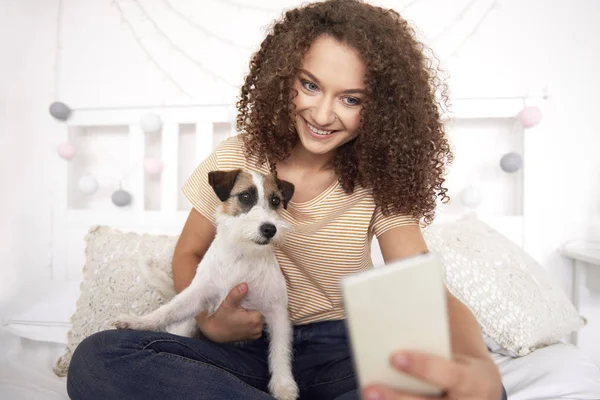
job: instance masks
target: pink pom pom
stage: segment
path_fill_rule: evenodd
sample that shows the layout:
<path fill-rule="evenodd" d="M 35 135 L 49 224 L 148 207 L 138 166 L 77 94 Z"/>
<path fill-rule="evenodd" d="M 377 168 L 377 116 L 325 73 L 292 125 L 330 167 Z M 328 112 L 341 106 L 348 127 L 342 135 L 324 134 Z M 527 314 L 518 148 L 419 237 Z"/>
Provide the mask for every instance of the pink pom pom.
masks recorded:
<path fill-rule="evenodd" d="M 529 128 L 538 125 L 542 118 L 541 110 L 537 107 L 533 106 L 530 106 L 523 109 L 519 114 L 519 119 L 521 123 L 525 128 Z"/>
<path fill-rule="evenodd" d="M 144 169 L 147 174 L 152 175 L 158 175 L 162 173 L 164 166 L 161 160 L 158 159 L 153 157 L 149 157 L 151 158 L 146 158 L 144 162 Z"/>
<path fill-rule="evenodd" d="M 60 157 L 66 160 L 70 160 L 75 156 L 76 152 L 76 148 L 69 142 L 62 142 L 57 148 L 57 152 Z"/>

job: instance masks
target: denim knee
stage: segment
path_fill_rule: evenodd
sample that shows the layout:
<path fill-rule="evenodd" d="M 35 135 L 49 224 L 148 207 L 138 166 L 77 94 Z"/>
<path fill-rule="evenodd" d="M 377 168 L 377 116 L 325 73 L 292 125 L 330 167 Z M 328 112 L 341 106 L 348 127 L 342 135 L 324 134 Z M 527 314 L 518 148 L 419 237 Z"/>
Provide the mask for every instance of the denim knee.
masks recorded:
<path fill-rule="evenodd" d="M 106 336 L 111 336 L 112 331 L 101 331 L 91 335 L 80 342 L 73 353 L 69 367 L 69 373 L 71 369 L 85 361 L 87 359 L 98 357 L 106 348 Z"/>
<path fill-rule="evenodd" d="M 74 351 L 72 355 L 67 374 L 67 390 L 70 397 L 75 400 L 83 397 L 85 392 L 90 390 L 96 382 L 102 381 L 105 377 L 103 372 L 108 353 L 109 347 L 107 346 L 108 338 L 114 335 L 114 331 L 102 331 L 91 335 L 80 342 Z"/>

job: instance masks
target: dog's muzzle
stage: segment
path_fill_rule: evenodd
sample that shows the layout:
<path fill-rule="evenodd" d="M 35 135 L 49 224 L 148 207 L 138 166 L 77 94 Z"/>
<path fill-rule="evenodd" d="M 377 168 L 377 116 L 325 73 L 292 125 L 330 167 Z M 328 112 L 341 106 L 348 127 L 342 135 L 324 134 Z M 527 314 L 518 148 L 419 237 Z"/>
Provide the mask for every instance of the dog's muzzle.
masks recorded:
<path fill-rule="evenodd" d="M 270 239 L 274 237 L 277 232 L 277 229 L 275 225 L 270 223 L 265 223 L 260 226 L 260 232 L 262 236 L 268 239 Z"/>
<path fill-rule="evenodd" d="M 276 235 L 277 231 L 277 227 L 274 224 L 270 223 L 264 223 L 259 226 L 260 238 L 254 242 L 260 245 L 266 245 L 270 243 L 272 238 Z"/>

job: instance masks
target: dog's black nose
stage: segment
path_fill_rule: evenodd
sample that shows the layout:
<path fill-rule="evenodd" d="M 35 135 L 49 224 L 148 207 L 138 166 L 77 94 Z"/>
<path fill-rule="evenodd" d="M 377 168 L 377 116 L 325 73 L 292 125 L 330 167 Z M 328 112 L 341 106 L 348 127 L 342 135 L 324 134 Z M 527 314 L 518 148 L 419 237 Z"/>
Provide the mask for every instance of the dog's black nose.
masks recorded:
<path fill-rule="evenodd" d="M 263 236 L 270 239 L 271 238 L 276 235 L 277 230 L 276 226 L 270 223 L 265 223 L 260 226 L 260 231 Z"/>

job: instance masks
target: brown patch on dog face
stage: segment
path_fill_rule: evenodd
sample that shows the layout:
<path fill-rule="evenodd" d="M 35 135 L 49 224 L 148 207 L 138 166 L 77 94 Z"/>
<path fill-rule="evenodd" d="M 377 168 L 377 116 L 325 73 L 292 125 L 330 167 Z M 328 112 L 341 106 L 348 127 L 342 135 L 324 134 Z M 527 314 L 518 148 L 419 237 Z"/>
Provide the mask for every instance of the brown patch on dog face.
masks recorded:
<path fill-rule="evenodd" d="M 222 201 L 226 201 L 229 197 L 232 190 L 237 180 L 238 175 L 242 172 L 239 168 L 238 170 L 228 171 L 212 171 L 208 173 L 208 181 L 218 198 Z"/>
<path fill-rule="evenodd" d="M 251 174 L 247 172 L 240 172 L 238 176 L 227 200 L 223 204 L 223 212 L 230 215 L 235 216 L 248 212 L 258 201 L 258 192 L 253 180 L 253 178 Z"/>
<path fill-rule="evenodd" d="M 239 175 L 234 187 L 234 190 L 231 192 L 238 192 L 248 188 L 252 186 L 254 186 L 254 181 L 252 175 L 248 172 L 243 171 L 240 175 Z"/>
<path fill-rule="evenodd" d="M 266 175 L 264 181 L 264 190 L 267 203 L 273 209 L 278 209 L 282 205 L 285 210 L 288 203 L 293 196 L 294 188 L 293 184 L 276 178 L 272 175 Z"/>

